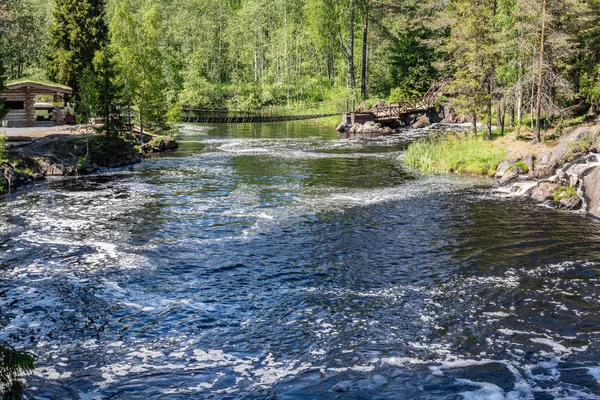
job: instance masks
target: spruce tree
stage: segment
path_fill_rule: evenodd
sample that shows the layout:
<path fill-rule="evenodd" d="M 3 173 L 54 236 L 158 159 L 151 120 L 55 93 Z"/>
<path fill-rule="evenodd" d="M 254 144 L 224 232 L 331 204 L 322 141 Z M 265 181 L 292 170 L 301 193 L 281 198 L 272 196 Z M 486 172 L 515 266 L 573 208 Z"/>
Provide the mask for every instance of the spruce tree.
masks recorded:
<path fill-rule="evenodd" d="M 54 80 L 72 87 L 74 99 L 78 101 L 79 82 L 85 69 L 91 69 L 95 53 L 107 39 L 107 27 L 103 19 L 104 11 L 104 0 L 57 0 L 54 12 L 54 21 L 50 29 L 52 44 L 51 57 L 51 74 Z"/>
<path fill-rule="evenodd" d="M 4 63 L 3 58 L 1 52 L 0 55 L 0 91 L 4 88 L 5 72 Z M 0 120 L 4 118 L 6 116 L 7 112 L 4 107 L 4 100 L 0 98 Z"/>

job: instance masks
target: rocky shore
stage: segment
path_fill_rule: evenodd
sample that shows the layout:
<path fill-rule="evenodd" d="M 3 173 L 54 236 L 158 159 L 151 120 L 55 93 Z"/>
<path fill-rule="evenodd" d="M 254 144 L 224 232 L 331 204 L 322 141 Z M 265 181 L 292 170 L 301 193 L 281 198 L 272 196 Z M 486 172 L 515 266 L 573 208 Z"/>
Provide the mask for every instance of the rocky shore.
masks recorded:
<path fill-rule="evenodd" d="M 9 192 L 26 183 L 54 176 L 70 176 L 91 174 L 102 168 L 117 168 L 141 162 L 144 156 L 175 150 L 178 146 L 174 139 L 164 136 L 156 136 L 151 140 L 138 148 L 129 141 L 119 137 L 111 138 L 101 135 L 63 135 L 57 134 L 34 139 L 28 144 L 9 147 L 6 152 L 9 160 L 7 164 L 0 166 L 0 192 Z"/>
<path fill-rule="evenodd" d="M 554 149 L 545 151 L 537 157 L 532 153 L 519 158 L 510 158 L 505 160 L 498 166 L 495 177 L 500 186 L 499 192 L 508 195 L 517 195 L 530 197 L 536 201 L 554 207 L 569 210 L 580 210 L 588 212 L 596 217 L 600 218 L 600 125 L 582 126 L 562 134 L 558 143 Z"/>

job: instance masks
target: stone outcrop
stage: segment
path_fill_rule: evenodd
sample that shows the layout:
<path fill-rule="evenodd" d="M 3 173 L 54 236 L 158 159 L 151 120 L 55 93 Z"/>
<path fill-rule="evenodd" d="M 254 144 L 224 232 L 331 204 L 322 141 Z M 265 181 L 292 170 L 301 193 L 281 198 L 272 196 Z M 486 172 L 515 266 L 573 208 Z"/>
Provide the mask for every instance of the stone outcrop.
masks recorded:
<path fill-rule="evenodd" d="M 178 145 L 174 139 L 168 136 L 158 136 L 149 142 L 144 144 L 140 146 L 140 151 L 142 154 L 163 153 L 167 151 L 172 151 L 178 149 Z"/>
<path fill-rule="evenodd" d="M 350 127 L 347 132 L 353 134 L 381 135 L 392 134 L 395 130 L 388 126 L 382 126 L 382 124 L 373 122 L 374 121 L 369 121 L 363 124 L 357 123 Z"/>
<path fill-rule="evenodd" d="M 548 200 L 552 200 L 554 197 L 554 193 L 559 190 L 560 186 L 556 183 L 550 182 L 541 182 L 530 191 L 530 197 L 539 202 L 543 202 Z"/>
<path fill-rule="evenodd" d="M 11 163 L 0 167 L 0 190 L 11 190 L 30 181 L 46 177 L 59 176 L 86 175 L 95 172 L 101 167 L 114 168 L 135 164 L 141 162 L 141 154 L 130 142 L 121 138 L 107 137 L 103 135 L 81 136 L 65 135 L 51 135 L 34 140 L 29 144 L 21 147 L 9 148 L 7 152 Z M 178 148 L 177 144 L 171 137 L 155 137 L 151 142 L 140 147 L 152 153 L 159 153 L 173 150 Z"/>
<path fill-rule="evenodd" d="M 581 185 L 584 196 L 587 203 L 587 209 L 589 212 L 597 217 L 600 217 L 600 166 L 597 166 L 587 171 L 587 173 L 583 176 Z"/>
<path fill-rule="evenodd" d="M 514 158 L 505 160 L 499 165 L 495 176 L 499 184 L 507 187 L 509 193 L 520 193 L 526 195 L 539 202 L 543 202 L 558 208 L 569 210 L 584 209 L 600 219 L 600 153 L 600 125 L 579 127 L 562 135 L 559 142 L 553 151 L 549 150 L 540 155 L 536 162 L 535 158 L 531 153 L 519 159 Z M 529 171 L 517 168 L 515 164 L 526 165 Z M 532 182 L 524 186 L 523 182 Z"/>

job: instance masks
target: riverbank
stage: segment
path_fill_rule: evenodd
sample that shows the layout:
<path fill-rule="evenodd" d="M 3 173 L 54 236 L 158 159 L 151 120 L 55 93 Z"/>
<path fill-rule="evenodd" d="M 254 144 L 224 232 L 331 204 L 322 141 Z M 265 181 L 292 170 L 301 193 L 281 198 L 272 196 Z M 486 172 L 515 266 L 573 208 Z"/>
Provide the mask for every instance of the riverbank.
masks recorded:
<path fill-rule="evenodd" d="M 462 173 L 494 177 L 498 186 L 496 192 L 504 196 L 517 196 L 528 197 L 542 204 L 555 208 L 588 212 L 600 219 L 600 120 L 564 129 L 556 140 L 537 144 L 523 137 L 522 132 L 513 132 L 490 141 L 465 133 L 461 133 L 432 137 L 417 141 L 409 146 L 403 157 L 404 164 L 426 173 Z"/>
<path fill-rule="evenodd" d="M 495 177 L 500 186 L 499 193 L 511 196 L 526 196 L 549 206 L 569 210 L 579 210 L 587 212 L 600 219 L 600 123 L 595 123 L 577 127 L 564 132 L 553 149 L 549 149 L 538 155 L 528 154 L 523 157 L 509 158 L 501 162 L 497 168 Z"/>
<path fill-rule="evenodd" d="M 141 146 L 134 145 L 132 139 L 123 136 L 113 137 L 97 134 L 81 134 L 80 130 L 71 128 L 71 133 L 52 133 L 55 131 L 36 131 L 10 132 L 17 134 L 7 137 L 11 141 L 0 155 L 0 193 L 12 191 L 25 184 L 52 176 L 63 176 L 86 175 L 96 172 L 101 168 L 117 168 L 141 162 L 142 158 L 155 154 L 175 150 L 178 146 L 174 139 L 164 136 L 151 135 L 149 141 Z"/>

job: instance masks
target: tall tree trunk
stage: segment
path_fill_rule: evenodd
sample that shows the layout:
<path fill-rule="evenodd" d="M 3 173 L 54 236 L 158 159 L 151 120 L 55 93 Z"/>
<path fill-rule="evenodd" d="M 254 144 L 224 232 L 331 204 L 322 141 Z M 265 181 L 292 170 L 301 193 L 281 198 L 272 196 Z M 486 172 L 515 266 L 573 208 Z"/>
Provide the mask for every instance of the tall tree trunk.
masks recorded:
<path fill-rule="evenodd" d="M 541 43 L 539 60 L 538 73 L 537 103 L 536 108 L 536 136 L 535 141 L 540 143 L 541 139 L 540 131 L 541 103 L 543 76 L 544 55 L 545 33 L 546 6 L 546 0 L 543 1 L 542 18 Z"/>
<path fill-rule="evenodd" d="M 143 111 L 144 107 L 145 87 L 145 70 L 144 72 L 143 81 L 141 90 L 140 109 L 139 113 L 140 115 L 140 145 L 143 145 Z"/>
<path fill-rule="evenodd" d="M 475 112 L 473 112 L 472 117 L 472 129 L 473 135 L 476 135 L 477 133 L 477 116 Z"/>
<path fill-rule="evenodd" d="M 348 58 L 348 84 L 353 90 L 356 85 L 355 79 L 354 56 L 354 23 L 355 13 L 354 4 L 354 0 L 350 0 L 350 4 L 349 5 L 350 9 L 349 28 L 349 36 L 347 56 Z"/>
<path fill-rule="evenodd" d="M 523 109 L 523 91 L 520 87 L 517 99 L 517 123 L 520 127 L 522 121 Z"/>
<path fill-rule="evenodd" d="M 487 138 L 488 140 L 492 140 L 492 102 L 491 95 L 488 99 L 487 104 Z"/>
<path fill-rule="evenodd" d="M 511 101 L 509 119 L 509 129 L 513 129 L 514 128 L 515 116 L 515 106 L 513 101 Z"/>
<path fill-rule="evenodd" d="M 368 14 L 370 5 L 368 0 L 365 3 L 363 30 L 362 58 L 361 86 L 361 97 L 366 100 L 367 96 L 367 72 L 368 70 L 367 65 L 368 59 L 367 54 L 368 46 L 367 48 L 368 40 L 368 25 L 369 19 Z"/>

